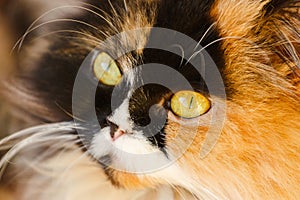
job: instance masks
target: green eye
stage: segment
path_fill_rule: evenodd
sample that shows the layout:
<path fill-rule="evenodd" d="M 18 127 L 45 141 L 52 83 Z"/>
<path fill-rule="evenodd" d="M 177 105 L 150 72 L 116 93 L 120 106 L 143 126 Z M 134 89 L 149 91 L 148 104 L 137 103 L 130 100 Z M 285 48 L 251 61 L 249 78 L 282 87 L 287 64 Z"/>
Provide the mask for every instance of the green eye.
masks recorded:
<path fill-rule="evenodd" d="M 176 93 L 172 96 L 171 103 L 171 108 L 173 112 L 177 115 L 181 117 L 188 118 L 192 118 L 197 117 L 207 112 L 210 108 L 210 102 L 206 97 L 201 94 L 197 92 L 191 91 L 180 91 Z"/>
<path fill-rule="evenodd" d="M 113 86 L 118 84 L 122 77 L 122 75 L 119 68 L 114 60 L 106 53 L 102 52 L 103 53 L 98 54 L 94 62 L 93 66 L 93 70 L 95 75 L 100 82 L 106 85 Z"/>

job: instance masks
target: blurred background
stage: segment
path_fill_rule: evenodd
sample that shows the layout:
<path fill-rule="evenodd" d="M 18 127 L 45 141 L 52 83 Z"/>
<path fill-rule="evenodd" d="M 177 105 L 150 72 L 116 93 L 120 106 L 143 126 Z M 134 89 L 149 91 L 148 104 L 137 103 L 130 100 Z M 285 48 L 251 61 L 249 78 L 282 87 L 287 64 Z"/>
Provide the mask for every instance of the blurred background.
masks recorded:
<path fill-rule="evenodd" d="M 22 102 L 26 101 L 17 96 L 13 89 L 8 94 L 6 91 L 7 86 L 14 87 L 14 84 L 10 84 L 7 80 L 12 80 L 13 75 L 17 73 L 21 74 L 18 69 L 24 69 L 24 65 L 18 64 L 25 60 L 31 60 L 31 57 L 23 54 L 23 50 L 26 51 L 23 44 L 21 53 L 16 50 L 12 50 L 17 41 L 26 31 L 32 22 L 46 12 L 60 6 L 71 5 L 79 2 L 82 0 L 0 0 L 0 139 L 7 135 L 16 131 L 36 124 L 30 116 L 26 115 L 27 110 L 24 108 L 17 110 L 17 106 L 9 105 L 7 98 L 9 94 L 10 102 L 19 103 L 22 107 Z M 63 17 L 68 14 L 79 12 L 81 9 L 69 8 L 63 8 L 65 9 L 49 13 L 42 19 L 40 23 L 58 18 L 59 17 Z M 43 27 L 36 30 L 36 33 L 40 35 L 47 33 L 48 29 L 47 27 Z M 29 53 L 34 57 L 36 53 Z M 30 68 L 30 63 L 25 66 Z M 27 57 L 24 60 L 22 56 Z M 43 41 L 42 39 L 37 42 Z M 45 44 L 41 42 L 42 45 Z"/>
<path fill-rule="evenodd" d="M 7 134 L 8 128 L 6 125 L 8 121 L 7 122 L 8 119 L 9 111 L 4 100 L 3 93 L 3 82 L 9 75 L 13 67 L 12 61 L 9 50 L 11 47 L 12 40 L 10 38 L 9 30 L 5 16 L 3 10 L 4 4 L 4 0 L 0 0 L 0 85 L 0 134 L 0 138 Z"/>
<path fill-rule="evenodd" d="M 21 127 L 25 126 L 22 119 L 21 120 L 17 117 L 13 116 L 12 111 L 12 107 L 8 103 L 5 97 L 5 81 L 11 77 L 14 71 L 15 67 L 13 56 L 11 54 L 12 48 L 15 42 L 13 38 L 14 33 L 10 25 L 9 21 L 6 17 L 6 12 L 4 12 L 7 0 L 0 0 L 0 138 L 4 137 L 4 136 L 17 130 Z"/>

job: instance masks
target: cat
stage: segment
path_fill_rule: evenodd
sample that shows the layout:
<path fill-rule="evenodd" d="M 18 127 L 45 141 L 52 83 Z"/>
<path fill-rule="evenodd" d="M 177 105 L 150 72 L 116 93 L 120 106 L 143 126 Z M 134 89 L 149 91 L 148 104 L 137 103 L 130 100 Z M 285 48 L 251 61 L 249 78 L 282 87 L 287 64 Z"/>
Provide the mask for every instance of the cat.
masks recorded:
<path fill-rule="evenodd" d="M 1 186 L 0 191 L 1 199 L 35 200 L 66 199 L 230 199 L 298 199 L 300 195 L 300 66 L 299 62 L 300 16 L 300 2 L 292 0 L 264 0 L 260 1 L 244 0 L 177 0 L 98 0 L 48 1 L 26 0 L 5 1 L 2 10 L 16 39 L 12 52 L 16 65 L 12 74 L 3 81 L 2 92 L 14 112 L 14 118 L 20 118 L 26 122 L 21 131 L 14 133 L 0 141 L 0 149 L 3 153 L 0 163 Z"/>

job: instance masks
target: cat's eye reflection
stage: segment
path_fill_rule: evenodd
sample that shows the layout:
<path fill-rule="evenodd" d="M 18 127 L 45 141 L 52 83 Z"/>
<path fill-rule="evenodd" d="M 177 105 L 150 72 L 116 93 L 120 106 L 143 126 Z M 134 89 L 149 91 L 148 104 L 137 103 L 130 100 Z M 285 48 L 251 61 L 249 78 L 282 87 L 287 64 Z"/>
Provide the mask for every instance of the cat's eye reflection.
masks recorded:
<path fill-rule="evenodd" d="M 107 53 L 103 52 L 101 53 L 99 53 L 96 58 L 93 65 L 93 70 L 94 74 L 99 81 L 103 84 L 111 86 L 117 85 L 120 81 L 122 77 L 121 71 L 120 70 L 116 63 Z"/>
<path fill-rule="evenodd" d="M 170 106 L 173 112 L 178 116 L 185 118 L 194 118 L 199 116 L 205 113 L 209 110 L 211 106 L 210 102 L 206 97 L 201 94 L 197 92 L 191 91 L 187 91 L 183 90 L 185 91 L 180 91 L 174 94 L 172 98 L 171 97 L 171 102 Z"/>

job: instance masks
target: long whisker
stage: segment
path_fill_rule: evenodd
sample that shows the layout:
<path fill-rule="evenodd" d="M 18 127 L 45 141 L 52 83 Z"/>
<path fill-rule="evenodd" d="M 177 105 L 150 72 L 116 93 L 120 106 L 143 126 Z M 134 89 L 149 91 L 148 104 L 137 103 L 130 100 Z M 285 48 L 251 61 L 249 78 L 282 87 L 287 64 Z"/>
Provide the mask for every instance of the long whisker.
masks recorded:
<path fill-rule="evenodd" d="M 116 26 L 115 27 L 111 21 L 110 21 L 104 16 L 88 8 L 81 6 L 73 6 L 76 8 L 82 9 L 90 12 L 96 15 L 102 19 L 109 24 L 111 28 L 113 28 L 116 32 L 117 34 L 119 30 L 118 30 Z"/>
<path fill-rule="evenodd" d="M 74 33 L 88 37 L 94 40 L 92 40 L 95 44 L 99 44 L 101 41 L 101 40 L 87 33 L 79 31 L 74 30 L 70 30 L 66 29 L 67 30 L 61 30 L 49 32 L 47 33 L 37 37 L 32 40 L 34 41 L 41 38 L 54 34 L 59 33 Z M 86 40 L 91 41 L 90 39 L 86 38 L 85 38 Z M 77 38 L 83 39 L 84 38 L 76 37 Z M 68 37 L 70 37 L 69 35 Z"/>
<path fill-rule="evenodd" d="M 97 30 L 97 27 L 94 26 L 90 24 L 83 21 L 71 19 L 54 19 L 56 20 L 51 20 L 40 24 L 36 26 L 24 34 L 24 38 L 22 39 L 23 41 L 21 41 L 19 47 L 18 46 L 18 51 L 20 51 L 20 50 L 25 37 L 35 30 L 45 25 L 46 25 L 57 22 L 75 22 L 86 25 L 96 30 Z"/>
<path fill-rule="evenodd" d="M 81 122 L 86 122 L 86 121 L 78 117 L 77 117 L 73 114 L 65 109 L 60 105 L 58 104 L 60 103 L 55 102 L 55 103 L 58 107 L 60 109 L 67 115 L 73 119 L 75 119 Z"/>
<path fill-rule="evenodd" d="M 27 138 L 23 140 L 13 147 L 4 155 L 0 161 L 0 169 L 1 167 L 0 174 L 0 178 L 1 178 L 7 166 L 12 159 L 23 149 L 29 145 L 35 143 L 39 143 L 48 142 L 52 140 L 62 140 L 66 141 L 68 140 L 72 140 L 77 136 L 73 135 L 68 135 L 58 136 L 54 138 L 49 137 L 47 138 L 41 139 L 37 139 L 40 137 L 53 131 L 49 131 L 41 134 L 36 134 Z"/>
<path fill-rule="evenodd" d="M 44 131 L 50 128 L 53 129 L 57 129 L 63 127 L 67 128 L 71 128 L 74 126 L 68 122 L 62 122 L 64 123 L 51 124 L 47 124 L 35 126 L 27 129 L 22 130 L 6 137 L 1 140 L 0 141 L 0 150 L 4 150 L 11 147 L 11 146 L 4 147 L 8 144 L 6 143 L 9 143 L 15 140 L 19 140 L 23 138 L 28 137 L 34 134 L 39 131 Z"/>
<path fill-rule="evenodd" d="M 128 9 L 126 0 L 123 0 L 125 10 L 126 10 L 127 13 L 128 11 Z"/>
<path fill-rule="evenodd" d="M 234 39 L 245 40 L 247 42 L 252 44 L 253 46 L 253 42 L 241 37 L 237 36 L 226 36 L 228 37 L 223 37 L 215 40 L 211 42 L 205 46 L 203 47 L 199 50 L 193 53 L 191 57 L 187 60 L 186 64 L 188 63 L 196 56 L 208 47 L 218 42 L 228 39 Z M 254 44 L 257 48 L 258 46 Z"/>
<path fill-rule="evenodd" d="M 208 34 L 211 30 L 212 29 L 212 27 L 213 29 L 216 24 L 216 22 L 214 22 L 214 23 L 210 25 L 210 26 L 203 35 L 195 47 L 194 50 L 195 51 L 199 46 L 203 40 Z"/>
<path fill-rule="evenodd" d="M 1 146 L 2 150 L 9 149 L 0 160 L 0 179 L 3 174 L 6 167 L 11 159 L 17 155 L 21 150 L 33 144 L 38 145 L 42 144 L 44 142 L 48 142 L 57 140 L 58 141 L 64 141 L 73 140 L 79 137 L 75 134 L 71 134 L 75 129 L 75 125 L 71 122 L 65 122 L 63 123 L 49 124 L 33 127 L 19 132 L 0 141 Z M 68 133 L 67 135 L 64 133 Z"/>
<path fill-rule="evenodd" d="M 82 4 L 93 8 L 99 11 L 107 17 L 109 17 L 112 21 L 113 18 L 108 14 L 109 13 L 99 7 L 94 5 L 90 3 L 84 2 L 82 2 Z"/>
<path fill-rule="evenodd" d="M 111 0 L 108 0 L 109 3 L 116 17 L 117 15 L 118 17 L 118 15 L 112 3 L 111 4 Z"/>
<path fill-rule="evenodd" d="M 66 5 L 64 6 L 57 7 L 45 12 L 46 13 L 44 13 L 31 23 L 31 24 L 27 29 L 25 32 L 16 43 L 13 47 L 11 52 L 13 52 L 15 48 L 19 45 L 18 49 L 20 49 L 24 40 L 27 35 L 27 31 L 28 33 L 31 29 L 38 21 L 46 16 L 51 13 L 57 10 L 65 8 L 71 8 L 74 6 Z"/>
<path fill-rule="evenodd" d="M 179 66 L 182 66 L 184 60 L 185 54 L 184 49 L 181 45 L 177 44 L 175 44 L 171 46 L 178 47 L 181 51 L 181 61 Z"/>
<path fill-rule="evenodd" d="M 74 149 L 70 147 L 74 147 L 75 143 L 80 141 L 80 139 L 72 141 L 74 140 L 67 141 L 63 140 L 64 141 L 58 141 L 55 145 L 51 145 L 47 150 L 37 157 L 35 159 L 25 160 L 21 158 L 23 161 L 26 168 L 24 168 L 12 177 L 13 178 L 15 178 L 20 175 L 24 173 L 28 170 L 33 170 L 39 173 L 44 175 L 53 176 L 53 171 L 51 170 L 50 172 L 48 168 L 43 168 L 43 165 L 39 164 L 46 158 L 50 155 L 56 155 L 58 151 L 60 151 L 59 152 L 58 156 L 64 152 L 72 150 L 73 153 Z M 45 144 L 49 144 L 45 141 L 35 145 L 34 149 L 35 148 L 37 148 L 45 146 Z M 61 148 L 63 147 L 62 151 L 58 149 L 62 149 Z M 67 144 L 66 146 L 66 142 L 68 142 Z M 79 150 L 82 148 L 78 148 Z"/>
<path fill-rule="evenodd" d="M 62 6 L 55 8 L 52 9 L 46 12 L 39 17 L 34 21 L 32 23 L 27 29 L 26 31 L 16 43 L 13 47 L 12 49 L 12 53 L 16 47 L 19 46 L 18 49 L 19 50 L 20 50 L 23 43 L 25 39 L 25 38 L 31 31 L 34 25 L 40 20 L 44 17 L 53 12 L 59 9 L 68 8 L 76 8 L 80 9 L 85 10 L 93 14 L 94 14 L 99 17 L 105 21 L 117 32 L 118 32 L 118 29 L 113 25 L 111 21 L 107 20 L 104 16 L 88 8 L 81 6 L 74 6 L 71 5 L 67 6 Z"/>

